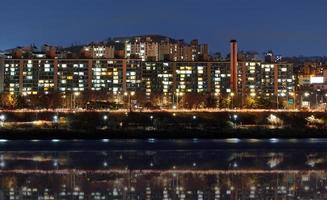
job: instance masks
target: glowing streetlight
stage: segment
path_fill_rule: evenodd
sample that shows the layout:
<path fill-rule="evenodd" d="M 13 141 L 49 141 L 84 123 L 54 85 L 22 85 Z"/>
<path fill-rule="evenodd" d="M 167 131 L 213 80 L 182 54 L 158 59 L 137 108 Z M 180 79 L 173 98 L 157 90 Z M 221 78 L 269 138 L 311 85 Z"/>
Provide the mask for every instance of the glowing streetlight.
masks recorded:
<path fill-rule="evenodd" d="M 54 160 L 53 165 L 54 167 L 58 167 L 59 164 L 57 160 Z"/>
<path fill-rule="evenodd" d="M 231 104 L 232 110 L 234 107 L 234 102 L 233 102 L 235 94 L 233 93 L 235 92 L 231 92 L 230 94 L 231 98 Z"/>
<path fill-rule="evenodd" d="M 58 123 L 59 118 L 58 115 L 54 115 L 53 118 L 53 123 Z"/>
<path fill-rule="evenodd" d="M 3 122 L 6 120 L 6 116 L 3 114 L 1 114 L 0 117 L 0 121 Z"/>
<path fill-rule="evenodd" d="M 301 94 L 301 108 L 303 105 L 303 96 L 306 97 L 306 98 L 310 96 L 310 93 L 309 92 L 305 92 L 302 96 Z M 310 109 L 310 100 L 308 104 L 308 105 Z"/>
<path fill-rule="evenodd" d="M 1 114 L 0 117 L 0 124 L 3 128 L 4 124 L 5 120 L 6 120 L 6 116 L 3 114 Z"/>
<path fill-rule="evenodd" d="M 104 115 L 103 118 L 104 121 L 108 120 L 108 116 L 106 115 Z"/>
<path fill-rule="evenodd" d="M 128 97 L 128 103 L 130 105 L 128 105 L 130 113 L 132 109 L 131 101 L 131 97 L 135 95 L 135 92 L 133 91 L 129 92 L 124 92 L 124 96 Z"/>
<path fill-rule="evenodd" d="M 4 168 L 6 164 L 5 163 L 3 160 L 0 162 L 0 167 L 3 168 Z"/>
<path fill-rule="evenodd" d="M 220 108 L 220 93 L 216 93 L 214 94 L 217 98 L 217 107 Z"/>
<path fill-rule="evenodd" d="M 304 95 L 306 97 L 310 96 L 310 93 L 309 92 L 305 92 Z"/>
<path fill-rule="evenodd" d="M 178 92 L 177 90 L 176 95 L 176 105 L 174 105 L 175 108 L 173 109 L 178 109 L 179 107 L 179 97 L 182 97 L 184 94 L 182 92 Z"/>
<path fill-rule="evenodd" d="M 235 129 L 237 125 L 237 121 L 238 115 L 234 114 L 233 116 L 234 124 Z"/>
<path fill-rule="evenodd" d="M 75 110 L 76 106 L 76 99 L 79 95 L 80 97 L 80 92 L 76 92 L 78 91 L 74 92 L 71 94 L 71 104 L 72 108 L 74 108 Z"/>

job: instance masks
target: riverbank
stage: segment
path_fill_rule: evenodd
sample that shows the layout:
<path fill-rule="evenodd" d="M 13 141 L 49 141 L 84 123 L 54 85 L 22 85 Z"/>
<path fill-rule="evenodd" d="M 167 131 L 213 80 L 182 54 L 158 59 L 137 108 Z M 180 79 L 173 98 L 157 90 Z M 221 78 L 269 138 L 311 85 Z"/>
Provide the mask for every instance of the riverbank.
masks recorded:
<path fill-rule="evenodd" d="M 169 138 L 274 138 L 325 138 L 327 135 L 327 113 L 323 112 L 273 112 L 269 111 L 261 112 L 233 112 L 230 111 L 226 112 L 67 112 L 0 112 L 0 138 L 19 139 L 50 139 L 54 138 L 71 139 L 90 139 L 113 138 L 123 139 L 126 138 L 160 138 L 164 139 Z"/>

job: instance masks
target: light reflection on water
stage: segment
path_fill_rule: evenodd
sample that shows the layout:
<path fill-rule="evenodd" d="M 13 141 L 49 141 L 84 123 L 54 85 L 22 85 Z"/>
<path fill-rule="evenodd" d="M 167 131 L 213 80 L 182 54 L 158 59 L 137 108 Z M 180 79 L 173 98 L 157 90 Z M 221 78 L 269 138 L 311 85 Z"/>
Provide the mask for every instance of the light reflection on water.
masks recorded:
<path fill-rule="evenodd" d="M 52 140 L 48 142 L 34 140 L 25 142 L 28 150 L 16 149 L 9 144 L 21 145 L 21 143 L 13 141 L 6 141 L 2 146 L 10 147 L 7 152 L 3 147 L 0 153 L 0 199 L 10 199 L 10 195 L 33 199 L 49 197 L 56 199 L 74 199 L 78 198 L 101 199 L 247 199 L 273 198 L 284 199 L 324 199 L 327 195 L 327 149 L 320 147 L 316 144 L 325 140 L 289 140 L 269 139 L 265 141 L 254 139 L 241 140 L 236 138 L 226 140 L 203 141 L 199 139 L 193 140 L 163 141 L 152 139 L 141 141 L 119 141 L 104 139 L 97 141 L 76 141 Z M 32 150 L 33 145 L 45 145 L 44 150 Z M 95 146 L 104 145 L 101 150 L 95 150 L 90 147 L 93 142 Z M 304 148 L 285 147 L 297 143 Z M 65 149 L 64 145 L 80 147 L 76 150 L 73 148 Z M 135 144 L 135 149 L 133 149 L 131 144 Z M 259 146 L 250 148 L 254 144 Z M 202 145 L 202 149 L 195 146 Z M 305 148 L 307 144 L 311 148 Z M 281 144 L 283 148 L 278 148 Z"/>

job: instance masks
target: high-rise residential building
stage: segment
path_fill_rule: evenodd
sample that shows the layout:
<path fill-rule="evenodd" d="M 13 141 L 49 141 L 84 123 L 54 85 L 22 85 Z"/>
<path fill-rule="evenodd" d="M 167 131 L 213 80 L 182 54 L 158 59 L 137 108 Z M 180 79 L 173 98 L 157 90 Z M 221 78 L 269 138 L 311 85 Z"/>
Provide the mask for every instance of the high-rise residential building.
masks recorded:
<path fill-rule="evenodd" d="M 132 48 L 137 48 L 143 58 L 107 58 L 106 47 L 99 44 L 87 47 L 91 56 L 83 56 L 79 58 L 61 58 L 53 48 L 51 53 L 39 53 L 29 57 L 27 53 L 17 52 L 11 57 L 0 58 L 0 92 L 6 92 L 25 96 L 29 95 L 46 94 L 53 92 L 65 93 L 69 92 L 102 91 L 114 95 L 120 95 L 130 91 L 137 92 L 149 100 L 155 96 L 161 97 L 164 105 L 175 101 L 175 99 L 188 93 L 199 93 L 214 96 L 218 98 L 232 97 L 236 106 L 243 106 L 247 97 L 258 98 L 271 98 L 288 103 L 290 99 L 294 99 L 295 81 L 292 64 L 279 62 L 271 63 L 252 60 L 248 61 L 238 60 L 237 42 L 233 39 L 230 44 L 230 61 L 192 61 L 192 48 L 200 45 L 194 40 L 191 45 L 185 45 L 182 41 L 177 42 L 161 38 L 159 42 L 150 37 L 136 42 L 136 47 L 126 48 L 126 52 L 132 53 Z M 175 58 L 162 61 L 157 61 L 165 57 L 159 53 L 167 53 Z M 187 60 L 174 60 L 181 55 L 188 55 Z M 110 57 L 115 56 L 114 45 L 110 51 Z M 206 51 L 197 50 L 202 58 Z M 146 47 L 157 43 L 158 47 Z M 153 55 L 155 59 L 149 59 Z M 182 52 L 182 45 L 185 52 Z"/>
<path fill-rule="evenodd" d="M 115 49 L 114 45 L 110 44 L 102 43 L 95 44 L 97 43 L 93 43 L 89 45 L 83 47 L 82 52 L 81 52 L 83 57 L 88 58 L 105 58 L 110 59 L 115 58 Z"/>
<path fill-rule="evenodd" d="M 198 40 L 194 40 L 189 44 L 181 40 L 176 40 L 165 36 L 157 35 L 145 35 L 143 36 L 136 36 L 121 38 L 115 38 L 111 40 L 117 44 L 124 44 L 125 58 L 131 58 L 133 59 L 138 58 L 144 61 L 207 61 L 209 56 L 208 55 L 208 44 L 199 44 Z"/>
<path fill-rule="evenodd" d="M 230 62 L 146 62 L 136 59 L 57 59 L 3 59 L 1 62 L 2 76 L 1 83 L 2 91 L 25 96 L 27 95 L 46 94 L 50 92 L 63 92 L 104 91 L 115 95 L 122 94 L 126 91 L 132 91 L 139 92 L 149 99 L 152 95 L 163 96 L 167 102 L 173 101 L 173 96 L 182 96 L 188 93 L 203 93 L 213 95 L 217 97 L 230 96 L 232 92 Z M 258 62 L 238 62 L 237 71 L 237 87 L 234 94 L 243 98 L 250 97 L 274 97 L 284 99 L 291 98 L 294 94 L 294 78 L 291 64 L 283 63 L 270 64 Z M 244 98 L 239 104 L 241 106 L 244 102 Z"/>
<path fill-rule="evenodd" d="M 207 61 L 209 59 L 208 50 L 208 45 L 206 44 L 199 44 L 198 40 L 193 40 L 191 41 L 192 57 L 192 61 Z"/>
<path fill-rule="evenodd" d="M 125 49 L 126 55 L 125 53 L 125 58 L 139 58 L 143 61 L 147 60 L 158 61 L 159 59 L 159 43 L 151 37 L 147 36 L 148 37 L 139 37 L 131 38 L 131 40 L 129 40 L 125 41 Z"/>

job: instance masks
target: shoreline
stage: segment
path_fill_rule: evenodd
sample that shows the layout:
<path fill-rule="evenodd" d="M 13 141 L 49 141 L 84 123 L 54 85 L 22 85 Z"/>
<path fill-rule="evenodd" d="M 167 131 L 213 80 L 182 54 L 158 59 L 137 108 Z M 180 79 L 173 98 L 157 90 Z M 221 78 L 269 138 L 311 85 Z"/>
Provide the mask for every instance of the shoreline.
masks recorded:
<path fill-rule="evenodd" d="M 327 139 L 327 130 L 317 129 L 293 129 L 289 128 L 279 129 L 263 129 L 260 128 L 256 129 L 237 129 L 215 130 L 183 130 L 179 129 L 173 130 L 172 129 L 163 131 L 125 130 L 95 130 L 91 129 L 81 130 L 55 129 L 30 129 L 26 130 L 14 129 L 0 129 L 0 140 L 50 140 L 54 139 L 71 140 L 80 140 L 78 139 L 87 140 L 112 139 L 148 139 L 150 138 L 167 140 L 172 139 L 186 139 L 184 140 L 193 139 L 231 139 L 235 138 L 240 139 L 293 139 L 309 139 L 314 138 L 323 139 Z"/>
<path fill-rule="evenodd" d="M 327 111 L 324 109 L 225 109 L 227 108 L 221 109 L 166 109 L 148 110 L 142 109 L 144 110 L 134 110 L 130 111 L 129 109 L 122 109 L 118 110 L 108 109 L 71 109 L 59 108 L 57 109 L 0 109 L 0 113 L 4 112 L 13 113 L 89 113 L 95 112 L 102 113 L 225 113 L 223 112 L 232 113 L 260 113 L 264 112 L 279 113 L 326 113 Z"/>
<path fill-rule="evenodd" d="M 187 139 L 192 138 L 215 139 L 237 138 L 244 139 L 252 138 L 256 139 L 283 138 L 327 138 L 327 112 L 287 112 L 273 113 L 269 111 L 255 112 L 238 112 L 234 111 L 208 112 L 123 112 L 116 113 L 108 112 L 72 112 L 67 113 L 51 112 L 47 111 L 43 112 L 0 112 L 0 139 L 51 139 L 55 138 L 62 139 L 100 139 L 104 138 L 117 139 L 145 139 L 149 138 L 168 139 Z"/>

